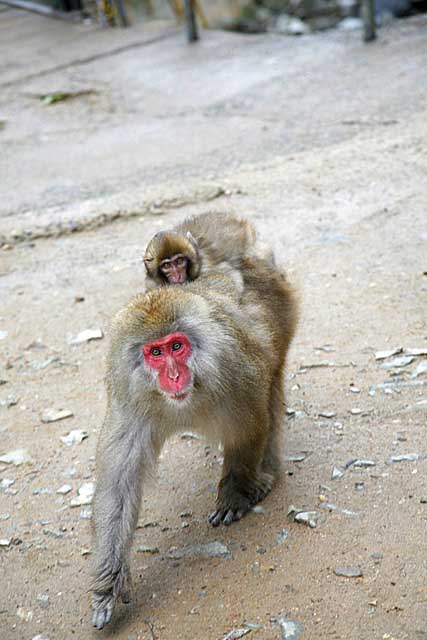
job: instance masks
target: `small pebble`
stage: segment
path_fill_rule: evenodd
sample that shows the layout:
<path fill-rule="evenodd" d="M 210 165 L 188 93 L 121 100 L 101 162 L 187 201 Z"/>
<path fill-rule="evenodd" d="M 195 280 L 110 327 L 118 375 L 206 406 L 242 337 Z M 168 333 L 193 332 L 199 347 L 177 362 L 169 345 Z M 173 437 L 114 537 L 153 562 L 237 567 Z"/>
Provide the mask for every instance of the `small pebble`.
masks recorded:
<path fill-rule="evenodd" d="M 23 449 L 17 449 L 7 453 L 0 457 L 0 462 L 7 464 L 12 464 L 16 466 L 20 466 L 20 465 L 25 463 L 30 462 L 31 459 L 27 451 Z"/>
<path fill-rule="evenodd" d="M 307 456 L 307 453 L 301 453 L 301 454 L 290 456 L 285 456 L 285 461 L 294 462 L 301 462 L 305 460 Z"/>
<path fill-rule="evenodd" d="M 75 507 L 89 505 L 92 501 L 95 489 L 95 484 L 92 482 L 87 482 L 82 485 L 78 490 L 78 495 L 70 501 L 70 507 Z"/>
<path fill-rule="evenodd" d="M 74 416 L 73 412 L 65 409 L 63 410 L 47 409 L 41 413 L 41 421 L 44 423 L 50 423 L 63 420 Z"/>
<path fill-rule="evenodd" d="M 0 481 L 0 490 L 4 490 L 7 489 L 15 483 L 15 481 L 14 479 L 4 478 Z"/>
<path fill-rule="evenodd" d="M 348 466 L 353 466 L 361 468 L 367 468 L 372 467 L 376 465 L 376 462 L 372 460 L 366 459 L 355 459 L 357 460 L 353 460 L 346 464 L 346 468 L 350 467 Z"/>
<path fill-rule="evenodd" d="M 427 362 L 425 361 L 421 361 L 417 366 L 411 376 L 411 379 L 415 379 L 420 376 L 426 374 L 427 374 Z"/>
<path fill-rule="evenodd" d="M 276 539 L 278 544 L 283 544 L 289 537 L 289 530 L 284 528 L 277 536 Z"/>
<path fill-rule="evenodd" d="M 190 545 L 180 549 L 171 549 L 167 556 L 170 559 L 180 559 L 192 557 L 216 557 L 231 558 L 231 554 L 228 548 L 222 543 L 218 541 L 213 541 L 213 542 Z"/>
<path fill-rule="evenodd" d="M 363 574 L 362 570 L 358 567 L 337 567 L 334 571 L 335 575 L 341 577 L 354 578 L 361 577 L 364 575 Z"/>
<path fill-rule="evenodd" d="M 139 545 L 136 550 L 138 553 L 142 553 L 155 554 L 159 553 L 159 549 L 160 548 L 146 545 Z"/>
<path fill-rule="evenodd" d="M 76 336 L 70 340 L 70 344 L 75 345 L 87 342 L 94 340 L 102 339 L 104 334 L 101 329 L 88 329 L 81 332 Z"/>
<path fill-rule="evenodd" d="M 157 527 L 159 526 L 159 522 L 157 521 L 145 521 L 147 522 L 139 523 L 137 524 L 137 528 L 146 528 Z"/>
<path fill-rule="evenodd" d="M 384 557 L 382 553 L 377 552 L 373 552 L 370 557 L 373 559 L 375 564 L 379 564 L 383 558 Z"/>
<path fill-rule="evenodd" d="M 65 495 L 72 491 L 72 486 L 67 484 L 65 484 L 56 490 L 57 495 L 58 494 Z"/>
<path fill-rule="evenodd" d="M 426 346 L 421 348 L 413 348 L 405 349 L 405 353 L 408 355 L 417 356 L 426 356 L 427 354 L 427 350 Z"/>
<path fill-rule="evenodd" d="M 40 607 L 43 608 L 47 608 L 49 605 L 49 595 L 47 594 L 39 594 L 37 597 L 37 601 Z"/>
<path fill-rule="evenodd" d="M 265 515 L 266 511 L 265 511 L 264 507 L 263 507 L 259 505 L 255 505 L 252 509 L 252 513 L 253 512 L 257 514 Z"/>
<path fill-rule="evenodd" d="M 385 359 L 389 357 L 391 357 L 400 353 L 404 350 L 400 347 L 388 350 L 379 351 L 375 353 L 375 359 L 378 360 Z"/>
<path fill-rule="evenodd" d="M 311 528 L 316 528 L 317 524 L 317 512 L 313 511 L 306 511 L 299 509 L 292 504 L 288 509 L 287 513 L 287 517 L 291 520 L 302 523 L 307 525 Z"/>
<path fill-rule="evenodd" d="M 304 630 L 301 624 L 293 620 L 288 620 L 283 616 L 279 619 L 280 633 L 280 640 L 298 640 Z"/>
<path fill-rule="evenodd" d="M 382 364 L 381 368 L 385 369 L 400 368 L 405 367 L 412 363 L 416 357 L 412 356 L 401 356 L 390 361 Z"/>
<path fill-rule="evenodd" d="M 250 629 L 246 628 L 240 628 L 238 629 L 234 629 L 228 633 L 227 634 L 223 639 L 224 640 L 238 640 L 246 635 L 250 633 Z"/>
<path fill-rule="evenodd" d="M 76 429 L 78 430 L 71 430 L 67 436 L 61 436 L 60 439 L 66 446 L 71 446 L 75 444 L 79 444 L 85 439 L 89 436 L 88 432 L 82 430 Z"/>
<path fill-rule="evenodd" d="M 5 400 L 0 400 L 0 406 L 4 406 L 7 408 L 11 408 L 9 407 L 16 406 L 19 402 L 20 398 L 9 394 Z"/>
<path fill-rule="evenodd" d="M 10 546 L 12 542 L 12 538 L 3 538 L 1 539 L 0 540 L 0 547 L 8 547 Z"/>
<path fill-rule="evenodd" d="M 21 619 L 26 622 L 30 622 L 33 618 L 33 611 L 24 609 L 23 607 L 19 607 L 16 612 L 16 615 Z"/>
<path fill-rule="evenodd" d="M 413 461 L 418 461 L 422 456 L 419 454 L 414 453 L 412 454 L 407 454 L 392 456 L 390 458 L 390 462 L 394 462 Z"/>
<path fill-rule="evenodd" d="M 334 467 L 332 471 L 331 478 L 333 480 L 339 479 L 339 478 L 343 477 L 344 473 L 339 469 L 340 468 Z"/>

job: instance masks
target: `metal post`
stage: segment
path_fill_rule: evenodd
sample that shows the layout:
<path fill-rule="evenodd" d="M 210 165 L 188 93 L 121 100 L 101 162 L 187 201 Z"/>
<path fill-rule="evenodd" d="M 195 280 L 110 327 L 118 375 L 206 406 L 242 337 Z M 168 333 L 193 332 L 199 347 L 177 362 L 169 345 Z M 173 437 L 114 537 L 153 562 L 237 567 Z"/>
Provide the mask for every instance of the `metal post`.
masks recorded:
<path fill-rule="evenodd" d="M 128 27 L 129 23 L 123 0 L 114 0 L 114 3 L 116 10 L 118 16 L 122 27 Z"/>
<path fill-rule="evenodd" d="M 362 15 L 364 30 L 364 41 L 367 42 L 373 41 L 376 37 L 375 12 L 375 0 L 362 0 Z"/>
<path fill-rule="evenodd" d="M 189 42 L 194 42 L 199 39 L 193 0 L 185 0 L 184 3 L 186 22 L 187 38 Z"/>

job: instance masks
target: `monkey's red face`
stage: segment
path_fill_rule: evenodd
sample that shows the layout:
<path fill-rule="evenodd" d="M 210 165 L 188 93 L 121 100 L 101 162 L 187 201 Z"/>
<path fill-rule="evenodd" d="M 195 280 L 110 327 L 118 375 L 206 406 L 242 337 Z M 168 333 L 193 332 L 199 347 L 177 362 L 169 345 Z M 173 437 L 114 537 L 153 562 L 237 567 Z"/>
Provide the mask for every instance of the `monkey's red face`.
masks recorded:
<path fill-rule="evenodd" d="M 176 332 L 158 340 L 146 343 L 142 347 L 143 355 L 148 366 L 156 370 L 158 374 L 158 382 L 160 389 L 176 400 L 182 400 L 186 398 L 189 392 L 189 386 L 191 382 L 191 372 L 188 363 L 188 361 L 192 353 L 192 348 L 190 342 L 185 334 Z"/>
<path fill-rule="evenodd" d="M 185 255 L 181 254 L 176 255 L 162 261 L 160 267 L 161 271 L 170 283 L 181 284 L 185 282 L 187 278 L 188 259 Z"/>

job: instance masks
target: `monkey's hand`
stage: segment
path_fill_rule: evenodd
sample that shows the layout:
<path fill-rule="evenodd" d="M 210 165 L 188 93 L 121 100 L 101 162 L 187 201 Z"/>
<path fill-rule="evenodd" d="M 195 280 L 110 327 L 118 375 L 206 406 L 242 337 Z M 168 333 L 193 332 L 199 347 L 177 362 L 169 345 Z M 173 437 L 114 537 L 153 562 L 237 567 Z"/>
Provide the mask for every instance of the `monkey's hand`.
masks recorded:
<path fill-rule="evenodd" d="M 271 489 L 274 480 L 273 475 L 261 472 L 252 478 L 242 477 L 234 473 L 230 473 L 220 481 L 216 503 L 216 509 L 209 517 L 209 522 L 215 527 L 222 523 L 229 526 L 233 521 L 239 521 L 250 509 L 267 495 Z"/>
<path fill-rule="evenodd" d="M 95 585 L 92 597 L 92 622 L 93 626 L 100 630 L 111 621 L 113 611 L 117 598 L 120 596 L 124 604 L 128 604 L 131 600 L 131 585 L 129 573 L 127 569 L 122 569 L 115 578 L 111 587 L 107 589 L 100 587 L 98 591 Z"/>

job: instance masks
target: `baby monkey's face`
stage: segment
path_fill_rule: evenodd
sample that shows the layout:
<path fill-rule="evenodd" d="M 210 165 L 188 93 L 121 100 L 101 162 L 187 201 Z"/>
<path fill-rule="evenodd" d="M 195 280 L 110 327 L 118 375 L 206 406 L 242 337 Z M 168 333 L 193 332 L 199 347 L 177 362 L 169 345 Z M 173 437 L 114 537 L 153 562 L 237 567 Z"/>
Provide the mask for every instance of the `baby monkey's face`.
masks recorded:
<path fill-rule="evenodd" d="M 189 263 L 188 258 L 182 254 L 177 254 L 169 258 L 162 260 L 160 266 L 160 270 L 170 283 L 179 284 L 186 282 L 187 278 L 187 270 Z"/>

